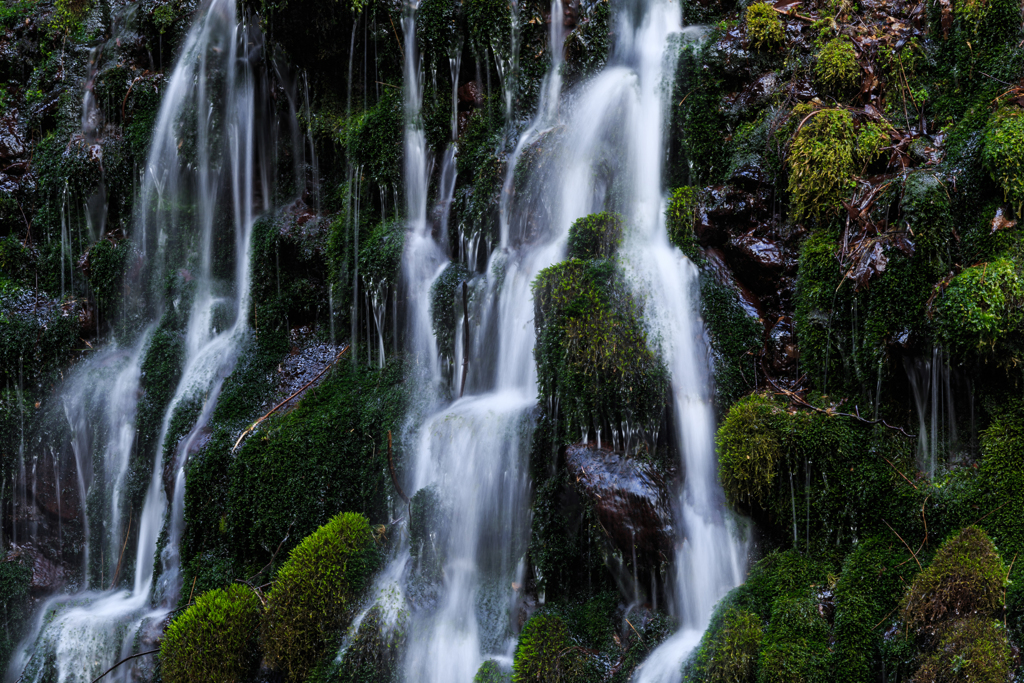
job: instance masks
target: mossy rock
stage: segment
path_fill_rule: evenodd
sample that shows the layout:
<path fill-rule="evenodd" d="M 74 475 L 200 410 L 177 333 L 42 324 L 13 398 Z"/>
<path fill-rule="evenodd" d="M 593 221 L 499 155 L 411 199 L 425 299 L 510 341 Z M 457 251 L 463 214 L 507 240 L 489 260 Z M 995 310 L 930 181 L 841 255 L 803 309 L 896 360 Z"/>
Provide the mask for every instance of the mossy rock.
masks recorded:
<path fill-rule="evenodd" d="M 474 677 L 473 683 L 509 683 L 512 679 L 509 673 L 501 668 L 499 664 L 494 660 L 486 660 L 480 667 Z"/>
<path fill-rule="evenodd" d="M 773 603 L 771 618 L 762 643 L 757 666 L 757 683 L 800 683 L 806 681 L 823 680 L 827 668 L 829 627 L 819 608 L 819 603 L 813 595 L 806 594 L 798 597 L 780 597 Z"/>
<path fill-rule="evenodd" d="M 640 303 L 632 296 L 612 260 L 570 259 L 542 270 L 533 283 L 539 386 L 542 398 L 558 398 L 564 421 L 561 432 L 574 438 L 584 430 L 608 421 L 615 425 L 628 418 L 634 424 L 651 428 L 660 422 L 668 385 L 668 373 L 663 360 L 650 348 Z"/>
<path fill-rule="evenodd" d="M 295 548 L 277 574 L 275 583 L 268 596 L 261 640 L 268 664 L 283 673 L 287 681 L 303 681 L 328 652 L 353 614 L 358 598 L 367 585 L 380 560 L 374 537 L 367 519 L 358 513 L 341 513 L 305 539 Z"/>
<path fill-rule="evenodd" d="M 565 621 L 558 615 L 541 613 L 531 617 L 522 630 L 516 647 L 512 669 L 512 682 L 517 683 L 583 683 L 599 679 L 601 675 L 595 658 L 574 642 Z"/>
<path fill-rule="evenodd" d="M 1001 622 L 985 616 L 976 616 L 959 620 L 946 628 L 934 652 L 925 657 L 920 667 L 910 680 L 915 683 L 1005 683 L 1009 678 L 1013 667 L 1014 659 L 1006 631 Z"/>
<path fill-rule="evenodd" d="M 742 399 L 732 406 L 718 430 L 716 441 L 719 458 L 719 477 L 728 499 L 734 504 L 763 504 L 772 488 L 780 463 L 784 456 L 786 439 L 782 407 L 765 395 L 754 394 Z"/>
<path fill-rule="evenodd" d="M 849 197 L 854 187 L 853 180 L 856 138 L 852 116 L 844 109 L 821 109 L 809 113 L 799 107 L 792 114 L 804 123 L 794 136 L 787 160 L 789 175 L 788 189 L 794 218 L 798 220 L 809 218 L 826 219 L 836 214 L 841 206 L 841 201 Z"/>
<path fill-rule="evenodd" d="M 842 92 L 853 88 L 857 83 L 861 70 L 857 60 L 857 53 L 851 40 L 842 35 L 831 40 L 823 46 L 817 55 L 814 69 L 816 78 L 821 85 L 835 92 Z"/>
<path fill-rule="evenodd" d="M 22 559 L 7 559 L 0 562 L 0 613 L 3 617 L 3 625 L 0 629 L 0 667 L 6 668 L 11 656 L 22 637 L 31 615 L 29 589 L 32 578 L 32 569 Z"/>
<path fill-rule="evenodd" d="M 167 628 L 160 649 L 160 663 L 163 680 L 169 683 L 196 683 L 209 681 L 219 683 L 237 683 L 250 679 L 259 663 L 258 635 L 262 612 L 261 600 L 250 587 L 242 584 L 234 584 L 227 587 L 207 592 L 199 596 L 193 605 L 173 620 Z"/>
<path fill-rule="evenodd" d="M 587 78 L 601 71 L 607 62 L 611 47 L 611 0 L 597 0 L 589 4 L 581 4 L 577 25 L 564 40 L 565 61 L 563 67 L 563 76 L 571 82 L 577 80 Z"/>
<path fill-rule="evenodd" d="M 405 619 L 400 617 L 395 624 L 388 623 L 384 609 L 378 604 L 371 608 L 363 618 L 351 641 L 338 662 L 330 667 L 334 671 L 326 678 L 332 683 L 388 683 L 399 680 L 402 647 L 405 641 Z"/>
<path fill-rule="evenodd" d="M 984 132 L 983 159 L 991 174 L 992 178 L 1002 190 L 1004 198 L 1013 208 L 1018 219 L 1024 217 L 1024 109 L 1017 107 L 1003 107 L 991 116 Z M 975 0 L 974 5 L 983 6 L 987 4 Z"/>
<path fill-rule="evenodd" d="M 589 259 L 610 258 L 614 256 L 622 242 L 625 225 L 623 218 L 618 214 L 610 212 L 595 213 L 576 220 L 570 227 L 568 237 L 568 258 L 583 259 Z"/>
<path fill-rule="evenodd" d="M 732 608 L 724 614 L 722 626 L 708 646 L 705 680 L 709 683 L 752 683 L 755 679 L 757 661 L 763 635 L 761 618 L 748 611 Z"/>
<path fill-rule="evenodd" d="M 1019 263 L 1006 257 L 967 268 L 951 280 L 936 304 L 938 311 L 938 332 L 941 340 L 955 355 L 962 357 L 975 355 L 987 358 L 994 358 L 1001 363 L 1013 365 L 1024 349 L 1020 343 L 1024 332 L 1024 280 L 1021 276 Z"/>
<path fill-rule="evenodd" d="M 697 188 L 686 186 L 674 189 L 671 193 L 666 211 L 666 226 L 670 243 L 679 248 L 691 260 L 699 263 L 701 259 L 701 249 L 694 232 L 694 226 L 697 204 Z"/>
<path fill-rule="evenodd" d="M 916 632 L 935 632 L 944 621 L 975 615 L 991 618 L 1003 604 L 1003 593 L 1007 578 L 1007 571 L 991 540 L 980 528 L 971 525 L 943 543 L 930 565 L 920 573 L 908 590 L 901 604 L 901 613 L 908 628 Z"/>
<path fill-rule="evenodd" d="M 747 38 L 756 50 L 767 50 L 779 47 L 785 43 L 785 35 L 783 26 L 778 14 L 769 2 L 755 2 L 748 6 L 744 14 Z"/>
<path fill-rule="evenodd" d="M 404 219 L 394 218 L 376 225 L 367 239 L 361 241 L 359 258 L 360 274 L 372 289 L 373 285 L 381 283 L 397 283 L 400 269 L 406 231 Z"/>
<path fill-rule="evenodd" d="M 431 286 L 430 307 L 431 320 L 439 354 L 450 363 L 454 363 L 455 353 L 455 340 L 458 312 L 461 308 L 461 286 L 471 278 L 469 270 L 462 264 L 457 262 L 450 262 Z"/>

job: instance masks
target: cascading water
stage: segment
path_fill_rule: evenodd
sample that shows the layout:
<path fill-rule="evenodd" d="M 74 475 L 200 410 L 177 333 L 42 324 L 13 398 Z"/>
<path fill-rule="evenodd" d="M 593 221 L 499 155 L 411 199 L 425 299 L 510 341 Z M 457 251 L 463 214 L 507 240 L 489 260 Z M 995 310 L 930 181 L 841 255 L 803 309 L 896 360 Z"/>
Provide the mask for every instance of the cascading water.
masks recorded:
<path fill-rule="evenodd" d="M 471 361 L 465 396 L 446 406 L 439 396 L 407 440 L 411 451 L 412 491 L 431 489 L 448 516 L 445 533 L 430 538 L 443 565 L 441 586 L 426 599 L 411 597 L 414 608 L 405 662 L 406 678 L 439 682 L 470 681 L 484 658 L 509 662 L 515 639 L 514 620 L 529 524 L 525 462 L 537 393 L 531 284 L 540 270 L 564 258 L 569 225 L 582 216 L 614 207 L 636 227 L 627 244 L 627 269 L 672 374 L 673 402 L 686 475 L 677 510 L 683 532 L 677 559 L 676 606 L 682 629 L 651 656 L 638 675 L 642 681 L 668 681 L 680 678 L 682 662 L 698 640 L 718 599 L 744 578 L 746 545 L 728 515 L 716 475 L 708 372 L 696 302 L 696 268 L 669 243 L 664 227 L 661 176 L 666 85 L 674 67 L 672 37 L 681 33 L 679 10 L 673 3 L 653 0 L 624 9 L 618 16 L 618 45 L 608 68 L 577 90 L 562 96 L 560 70 L 562 28 L 553 21 L 550 35 L 553 64 L 544 84 L 536 118 L 524 131 L 509 164 L 501 202 L 501 247 L 491 255 L 486 271 L 455 294 L 471 329 L 466 343 L 460 322 L 456 344 L 457 363 L 467 354 Z M 427 166 L 419 124 L 419 75 L 411 15 L 406 22 L 406 161 L 409 231 L 402 263 L 410 312 L 408 339 L 424 388 L 440 386 L 443 381 L 429 314 L 431 286 L 444 269 L 445 259 L 425 220 Z M 513 197 L 513 172 L 522 151 L 544 136 L 553 140 L 545 161 L 519 197 Z M 396 566 L 414 565 L 405 546 L 386 575 L 394 581 Z M 457 372 L 450 393 L 458 397 L 461 382 Z"/>
<path fill-rule="evenodd" d="M 250 236 L 256 212 L 269 209 L 271 174 L 267 171 L 274 132 L 267 103 L 267 85 L 257 72 L 263 41 L 257 30 L 238 20 L 235 0 L 211 0 L 200 9 L 166 89 L 155 126 L 143 182 L 134 236 L 148 280 L 129 285 L 133 303 L 156 321 L 169 309 L 184 320 L 184 360 L 179 382 L 164 413 L 145 497 L 138 518 L 125 520 L 125 477 L 140 454 L 135 451 L 135 415 L 141 392 L 141 367 L 156 323 L 149 325 L 129 348 L 115 344 L 86 361 L 71 375 L 59 397 L 70 425 L 69 445 L 77 464 L 87 548 L 90 527 L 102 532 L 103 542 L 84 553 L 82 592 L 53 597 L 41 606 L 32 631 L 13 656 L 7 674 L 8 680 L 90 681 L 142 644 L 156 640 L 179 593 L 178 545 L 183 529 L 184 466 L 215 406 L 223 380 L 231 373 L 248 328 Z M 167 443 L 173 417 L 187 408 L 195 413 L 190 430 L 177 443 Z M 167 274 L 180 280 L 187 295 L 164 303 L 161 292 Z M 117 588 L 120 568 L 134 563 L 134 579 L 128 588 Z M 112 677 L 131 680 L 145 659 L 118 668 Z M 85 514 L 85 499 L 102 501 L 103 516 Z M 165 468 L 173 474 L 169 491 L 164 486 Z M 134 553 L 125 554 L 130 536 L 136 539 Z M 161 530 L 166 530 L 166 540 L 156 557 Z M 152 290 L 156 295 L 152 304 L 143 301 Z"/>

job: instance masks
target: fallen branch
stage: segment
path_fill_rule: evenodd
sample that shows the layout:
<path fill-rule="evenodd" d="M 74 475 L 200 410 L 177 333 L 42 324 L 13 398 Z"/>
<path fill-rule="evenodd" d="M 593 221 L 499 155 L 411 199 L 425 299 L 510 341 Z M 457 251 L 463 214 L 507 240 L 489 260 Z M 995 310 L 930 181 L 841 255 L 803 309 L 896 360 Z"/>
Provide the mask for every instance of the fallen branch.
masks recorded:
<path fill-rule="evenodd" d="M 97 678 L 92 681 L 92 683 L 96 683 L 120 665 L 132 659 L 140 657 L 145 655 L 154 654 L 159 652 L 159 648 L 134 654 L 124 658 L 116 663 Z"/>
<path fill-rule="evenodd" d="M 882 456 L 885 461 L 889 464 L 891 468 L 895 471 L 909 484 L 917 491 L 917 486 L 907 478 L 893 463 L 883 456 Z"/>
<path fill-rule="evenodd" d="M 795 12 L 790 12 L 784 9 L 782 9 L 773 6 L 772 8 L 778 13 L 787 17 L 791 17 L 800 19 L 807 22 L 814 23 L 816 19 L 798 14 Z"/>
<path fill-rule="evenodd" d="M 332 368 L 349 349 L 351 345 L 348 344 L 339 352 L 334 360 L 319 373 L 287 398 L 276 405 L 267 413 L 258 419 L 240 435 L 233 448 L 232 453 L 236 451 L 243 440 L 262 422 L 305 390 Z"/>
<path fill-rule="evenodd" d="M 467 283 L 463 280 L 462 287 L 462 295 L 464 319 L 463 324 L 464 328 L 463 343 L 463 363 L 461 383 L 459 397 L 463 397 L 468 369 L 469 357 L 469 335 L 468 312 L 468 304 Z"/>
<path fill-rule="evenodd" d="M 901 427 L 889 425 L 884 419 L 874 420 L 869 420 L 859 415 L 859 408 L 855 407 L 856 414 L 844 413 L 823 409 L 815 406 L 809 403 L 794 392 L 781 388 L 766 373 L 766 378 L 771 385 L 775 388 L 777 392 L 788 397 L 793 401 L 801 406 L 829 416 L 847 417 L 867 425 L 875 425 L 879 424 L 891 430 L 900 432 L 905 436 L 909 438 L 917 438 L 917 436 L 907 432 Z"/>
<path fill-rule="evenodd" d="M 410 500 L 399 485 L 392 455 L 392 438 L 391 431 L 388 431 L 388 449 L 387 453 L 390 472 L 394 487 L 402 500 L 408 505 L 410 504 Z"/>
<path fill-rule="evenodd" d="M 115 572 L 110 588 L 112 590 L 116 585 L 122 563 L 123 557 L 130 534 L 132 522 L 132 516 L 130 513 L 129 524 L 124 541 L 116 567 Z"/>
<path fill-rule="evenodd" d="M 914 552 L 902 537 L 889 525 L 887 521 L 883 519 L 883 523 L 889 528 L 904 545 L 911 554 L 916 563 L 918 564 L 919 570 L 924 570 L 916 555 Z"/>

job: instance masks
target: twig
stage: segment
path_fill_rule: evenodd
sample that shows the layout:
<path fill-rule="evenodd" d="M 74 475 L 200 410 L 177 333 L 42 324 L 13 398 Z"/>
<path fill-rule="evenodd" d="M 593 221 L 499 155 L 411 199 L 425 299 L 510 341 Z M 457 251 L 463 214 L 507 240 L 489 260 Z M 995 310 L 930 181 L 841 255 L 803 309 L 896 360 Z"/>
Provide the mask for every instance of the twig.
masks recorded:
<path fill-rule="evenodd" d="M 877 628 L 885 622 L 888 617 L 892 615 L 899 607 L 898 604 L 896 608 L 895 606 L 889 613 L 884 616 L 880 622 L 874 626 L 872 630 L 875 628 Z"/>
<path fill-rule="evenodd" d="M 294 518 L 286 534 L 282 539 L 267 565 L 249 579 L 243 582 L 249 584 L 270 567 L 271 567 L 276 557 L 284 543 L 287 541 L 290 536 L 290 532 L 295 523 Z"/>
<path fill-rule="evenodd" d="M 990 515 L 997 511 L 1006 505 L 1011 501 L 1006 501 L 1001 505 L 991 510 L 987 513 L 973 522 L 967 526 L 972 526 L 982 521 Z"/>
<path fill-rule="evenodd" d="M 919 570 L 924 570 L 920 563 L 915 553 L 901 536 L 889 525 L 887 521 L 883 519 L 883 523 L 891 530 L 904 545 L 911 554 L 916 563 L 918 564 Z"/>
<path fill-rule="evenodd" d="M 338 360 L 350 349 L 350 344 L 346 344 L 333 361 L 314 377 L 287 398 L 276 405 L 267 413 L 258 419 L 240 435 L 233 448 L 232 452 L 236 451 L 241 443 L 259 424 L 285 405 L 319 379 L 338 362 Z"/>
<path fill-rule="evenodd" d="M 884 456 L 882 456 L 883 458 L 890 466 L 895 471 L 909 484 L 910 484 L 916 491 L 918 487 L 905 476 L 899 469 L 895 467 L 895 465 Z"/>
<path fill-rule="evenodd" d="M 805 16 L 776 7 L 771 7 L 778 13 L 785 16 L 797 18 L 808 22 L 813 23 L 818 20 L 813 18 Z"/>
<path fill-rule="evenodd" d="M 394 486 L 401 499 L 408 505 L 410 504 L 410 500 L 399 485 L 393 460 L 392 453 L 392 437 L 390 429 L 388 432 L 388 460 L 390 472 Z"/>
<path fill-rule="evenodd" d="M 96 683 L 120 665 L 132 659 L 146 655 L 158 653 L 160 648 L 158 648 L 151 650 L 137 653 L 124 658 L 116 663 L 97 678 L 92 681 L 92 683 Z"/>
<path fill-rule="evenodd" d="M 1009 581 L 1009 577 L 1012 571 L 1013 566 L 1017 558 L 1019 551 L 1015 555 L 1009 567 L 1007 572 L 1006 583 L 1010 582 Z M 1006 598 L 1006 588 L 1004 584 L 1004 629 L 1007 625 L 1006 610 L 1005 604 Z"/>
<path fill-rule="evenodd" d="M 626 619 L 626 623 L 632 628 L 638 637 L 641 644 L 644 645 L 645 649 L 649 649 L 644 642 L 642 637 L 628 619 Z"/>
<path fill-rule="evenodd" d="M 190 604 L 194 593 L 194 589 L 198 576 L 197 574 L 196 576 L 194 576 L 193 582 L 191 587 L 189 597 L 186 604 Z"/>
<path fill-rule="evenodd" d="M 819 408 L 809 403 L 794 392 L 781 388 L 772 380 L 770 376 L 766 375 L 768 382 L 775 388 L 777 392 L 788 397 L 799 405 L 804 407 L 829 416 L 847 417 L 858 421 L 863 424 L 870 425 L 880 424 L 891 430 L 900 432 L 905 436 L 909 438 L 917 438 L 917 436 L 907 432 L 901 427 L 889 425 L 884 419 L 874 420 L 869 420 L 860 416 L 858 408 L 858 414 L 843 413 Z"/>
<path fill-rule="evenodd" d="M 405 57 L 404 51 L 404 47 L 397 33 L 395 26 L 391 17 L 390 11 L 388 11 L 387 14 L 393 30 L 404 61 Z"/>
<path fill-rule="evenodd" d="M 115 572 L 110 588 L 112 590 L 115 586 L 118 578 L 123 556 L 130 534 L 132 522 L 132 516 L 130 512 L 129 524 L 116 567 Z"/>

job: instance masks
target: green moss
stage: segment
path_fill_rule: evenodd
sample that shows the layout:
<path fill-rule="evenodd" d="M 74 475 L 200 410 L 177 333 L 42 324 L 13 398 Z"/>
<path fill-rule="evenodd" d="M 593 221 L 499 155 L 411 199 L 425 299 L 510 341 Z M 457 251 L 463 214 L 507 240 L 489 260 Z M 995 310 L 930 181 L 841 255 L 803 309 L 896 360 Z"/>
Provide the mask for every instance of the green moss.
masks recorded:
<path fill-rule="evenodd" d="M 461 286 L 470 279 L 471 273 L 462 263 L 451 262 L 445 268 L 441 275 L 436 279 L 431 288 L 430 309 L 433 329 L 439 354 L 451 364 L 455 361 L 455 337 L 459 312 L 462 308 L 461 303 Z"/>
<path fill-rule="evenodd" d="M 810 115 L 794 138 L 787 159 L 789 175 L 788 189 L 794 218 L 799 220 L 811 217 L 821 219 L 834 215 L 841 207 L 841 201 L 848 198 L 854 187 L 852 176 L 854 169 L 854 151 L 856 140 L 851 115 L 843 109 L 821 109 Z"/>
<path fill-rule="evenodd" d="M 583 259 L 611 258 L 617 251 L 622 241 L 625 227 L 623 218 L 618 214 L 607 212 L 592 214 L 576 220 L 570 227 L 568 237 L 568 258 Z"/>
<path fill-rule="evenodd" d="M 774 602 L 768 628 L 765 634 L 757 665 L 757 683 L 799 683 L 805 681 L 822 680 L 827 669 L 829 626 L 822 614 L 816 599 L 812 594 L 796 597 L 780 597 Z"/>
<path fill-rule="evenodd" d="M 167 628 L 160 649 L 160 663 L 163 680 L 169 683 L 187 683 L 211 681 L 221 683 L 237 683 L 250 679 L 259 663 L 258 637 L 262 608 L 260 599 L 249 586 L 234 584 L 226 588 L 210 591 L 199 596 L 193 605 L 173 620 Z"/>
<path fill-rule="evenodd" d="M 511 679 L 510 675 L 501 669 L 498 663 L 494 660 L 486 660 L 480 667 L 474 677 L 473 683 L 508 683 Z"/>
<path fill-rule="evenodd" d="M 697 204 L 697 188 L 684 186 L 673 190 L 666 210 L 666 226 L 670 242 L 681 250 L 693 261 L 699 263 L 701 259 L 701 252 L 699 244 L 694 233 L 694 226 Z"/>
<path fill-rule="evenodd" d="M 985 130 L 983 152 L 983 159 L 991 174 L 992 178 L 1002 190 L 1004 198 L 1013 208 L 1018 217 L 1024 216 L 1024 109 L 1017 107 L 1003 107 L 991 116 Z M 979 1 L 972 4 L 984 7 L 986 4 Z"/>
<path fill-rule="evenodd" d="M 564 43 L 565 59 L 563 66 L 563 76 L 570 80 L 583 79 L 598 73 L 605 65 L 611 49 L 611 2 L 607 0 L 598 0 L 588 5 L 580 4 L 580 16 L 575 27 L 565 39 Z"/>
<path fill-rule="evenodd" d="M 913 681 L 933 681 L 937 683 L 1003 683 L 1009 679 L 1014 660 L 1004 627 L 1000 622 L 981 616 L 975 616 L 958 621 L 949 628 L 940 640 L 935 651 L 925 658 L 921 666 L 914 675 Z"/>
<path fill-rule="evenodd" d="M 1006 257 L 967 268 L 951 280 L 937 303 L 939 337 L 950 351 L 962 357 L 967 355 L 994 356 L 1001 362 L 1013 364 L 1021 352 L 1020 340 L 1024 330 L 1024 281 L 1021 277 L 1018 264 Z"/>
<path fill-rule="evenodd" d="M 255 434 L 249 436 L 230 462 L 227 522 L 233 555 L 255 571 L 268 563 L 279 545 L 283 552 L 324 523 L 340 508 L 358 511 L 375 521 L 386 521 L 388 497 L 393 490 L 387 458 L 387 431 L 398 434 L 407 403 L 401 359 L 390 360 L 383 370 L 370 369 L 341 360 L 319 386 L 308 389 L 299 405 L 285 416 L 268 419 Z M 400 452 L 392 455 L 400 463 Z"/>
<path fill-rule="evenodd" d="M 860 125 L 856 141 L 856 156 L 865 168 L 882 157 L 884 148 L 889 146 L 890 142 L 888 133 L 884 127 L 872 122 L 867 122 Z"/>
<path fill-rule="evenodd" d="M 781 20 L 772 5 L 766 2 L 755 2 L 747 7 L 744 15 L 747 37 L 756 50 L 777 48 L 785 43 L 785 34 Z"/>
<path fill-rule="evenodd" d="M 0 615 L 3 619 L 3 624 L 0 630 L 0 667 L 6 668 L 11 655 L 24 634 L 30 615 L 29 587 L 32 579 L 32 569 L 21 559 L 9 559 L 0 562 Z"/>
<path fill-rule="evenodd" d="M 962 615 L 992 616 L 1003 603 L 1003 590 L 1006 584 L 1007 571 L 991 540 L 980 528 L 972 526 L 964 529 L 943 543 L 932 562 L 914 581 L 901 603 L 901 611 L 908 628 L 916 632 L 933 631 L 941 622 Z"/>
<path fill-rule="evenodd" d="M 511 35 L 512 22 L 511 5 L 507 0 L 467 0 L 463 5 L 470 38 L 475 49 L 479 51 L 485 51 L 489 47 L 499 52 L 507 51 Z"/>
<path fill-rule="evenodd" d="M 291 553 L 277 575 L 275 583 L 268 596 L 261 640 L 268 664 L 283 673 L 288 681 L 302 681 L 328 652 L 356 607 L 356 600 L 366 586 L 379 561 L 379 555 L 368 521 L 358 513 L 341 513 L 303 540 Z"/>
<path fill-rule="evenodd" d="M 435 486 L 420 489 L 414 494 L 410 502 L 409 540 L 410 554 L 417 562 L 417 570 L 421 576 L 429 580 L 441 579 L 444 559 L 437 551 L 444 546 L 449 528 L 449 514 L 438 494 Z"/>
<path fill-rule="evenodd" d="M 857 60 L 857 54 L 852 42 L 844 36 L 835 38 L 826 43 L 817 54 L 814 69 L 816 78 L 820 84 L 826 88 L 839 93 L 857 85 L 861 70 Z"/>
<path fill-rule="evenodd" d="M 401 615 L 397 624 L 388 624 L 384 610 L 380 605 L 374 605 L 363 618 L 339 662 L 331 664 L 329 668 L 333 670 L 328 678 L 331 683 L 391 683 L 399 680 L 402 648 L 405 641 L 405 620 Z M 310 683 L 315 680 L 317 676 L 310 676 Z"/>
<path fill-rule="evenodd" d="M 763 636 L 761 619 L 756 615 L 746 611 L 735 609 L 730 609 L 724 614 L 722 627 L 708 646 L 707 683 L 754 683 L 758 654 Z"/>
<path fill-rule="evenodd" d="M 360 241 L 360 273 L 365 281 L 370 283 L 371 290 L 374 283 L 397 283 L 400 269 L 405 237 L 405 221 L 396 218 L 378 224 L 366 239 Z"/>
<path fill-rule="evenodd" d="M 600 674 L 596 660 L 585 649 L 576 645 L 564 620 L 559 615 L 539 613 L 529 619 L 521 632 L 515 651 L 512 669 L 512 679 L 514 683 L 538 682 L 549 683 L 561 682 L 570 683 L 582 683 L 599 679 Z"/>
<path fill-rule="evenodd" d="M 533 285 L 538 345 L 535 350 L 538 365 L 539 385 L 542 398 L 557 398 L 564 421 L 562 427 L 574 440 L 581 431 L 609 420 L 613 425 L 628 418 L 633 424 L 653 427 L 659 422 L 668 385 L 668 376 L 663 360 L 650 349 L 640 305 L 631 295 L 612 261 L 570 259 L 541 271 Z"/>
<path fill-rule="evenodd" d="M 384 87 L 382 91 L 380 100 L 359 119 L 352 136 L 354 156 L 359 163 L 364 165 L 364 171 L 370 181 L 383 188 L 398 190 L 401 181 L 404 119 L 401 89 L 394 87 Z"/>
<path fill-rule="evenodd" d="M 117 242 L 102 238 L 88 251 L 88 278 L 97 302 L 109 317 L 121 299 L 124 277 L 132 250 L 132 244 L 128 239 Z"/>
<path fill-rule="evenodd" d="M 772 487 L 784 453 L 785 434 L 782 430 L 781 407 L 765 395 L 753 394 L 737 402 L 730 409 L 718 431 L 716 440 L 719 460 L 719 477 L 728 499 L 733 503 L 760 504 L 764 502 Z"/>

